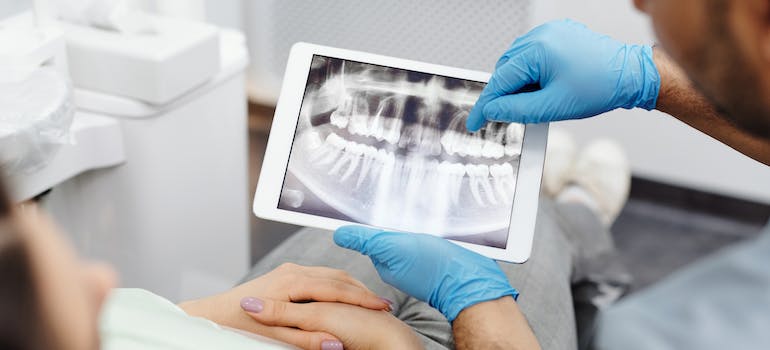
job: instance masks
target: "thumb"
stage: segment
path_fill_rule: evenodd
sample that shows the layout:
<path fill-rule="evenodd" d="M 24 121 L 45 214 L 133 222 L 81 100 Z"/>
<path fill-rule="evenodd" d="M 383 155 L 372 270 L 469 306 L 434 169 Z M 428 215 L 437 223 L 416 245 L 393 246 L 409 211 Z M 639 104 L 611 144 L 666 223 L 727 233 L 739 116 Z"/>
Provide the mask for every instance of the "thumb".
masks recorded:
<path fill-rule="evenodd" d="M 549 113 L 547 106 L 555 101 L 549 101 L 549 92 L 547 88 L 535 91 L 502 96 L 498 97 L 486 104 L 483 110 L 483 115 L 485 119 L 489 121 L 510 122 L 525 124 L 547 122 L 551 121 L 555 116 Z"/>
<path fill-rule="evenodd" d="M 403 233 L 387 232 L 382 230 L 360 226 L 344 226 L 339 228 L 335 231 L 334 238 L 335 243 L 341 247 L 357 251 L 364 255 L 368 256 L 371 260 L 378 272 L 384 278 L 383 274 L 390 273 L 390 269 L 394 267 L 403 256 L 406 248 L 404 238 L 410 237 Z"/>
<path fill-rule="evenodd" d="M 376 235 L 383 232 L 382 230 L 359 226 L 350 225 L 338 228 L 335 232 L 333 237 L 336 244 L 341 247 L 357 251 L 363 254 L 367 254 L 366 247 L 369 240 Z"/>

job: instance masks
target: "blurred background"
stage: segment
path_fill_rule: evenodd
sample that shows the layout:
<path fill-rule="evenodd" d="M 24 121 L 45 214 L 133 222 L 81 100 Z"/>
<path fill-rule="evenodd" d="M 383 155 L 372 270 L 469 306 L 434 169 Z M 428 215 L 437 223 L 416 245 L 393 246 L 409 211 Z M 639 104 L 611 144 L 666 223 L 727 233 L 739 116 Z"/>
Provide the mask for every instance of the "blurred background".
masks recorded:
<path fill-rule="evenodd" d="M 502 0 L 461 1 L 359 0 L 123 0 L 4 0 L 0 5 L 0 75 L 0 81 L 27 95 L 16 98 L 38 108 L 0 105 L 0 113 L 26 113 L 31 116 L 0 131 L 0 164 L 10 171 L 17 201 L 38 200 L 61 223 L 84 254 L 116 263 L 126 285 L 147 288 L 175 300 L 209 294 L 235 283 L 253 263 L 299 228 L 255 218 L 250 209 L 290 46 L 303 41 L 489 72 L 516 36 L 547 20 L 570 17 L 622 41 L 651 44 L 656 40 L 647 19 L 633 8 L 632 1 Z M 770 169 L 659 112 L 619 110 L 588 120 L 559 123 L 551 127 L 571 131 L 582 144 L 603 135 L 620 141 L 630 157 L 634 176 L 631 199 L 613 228 L 619 250 L 635 277 L 634 289 L 640 289 L 683 265 L 727 245 L 755 235 L 770 217 Z M 39 135 L 60 135 L 40 141 Z"/>

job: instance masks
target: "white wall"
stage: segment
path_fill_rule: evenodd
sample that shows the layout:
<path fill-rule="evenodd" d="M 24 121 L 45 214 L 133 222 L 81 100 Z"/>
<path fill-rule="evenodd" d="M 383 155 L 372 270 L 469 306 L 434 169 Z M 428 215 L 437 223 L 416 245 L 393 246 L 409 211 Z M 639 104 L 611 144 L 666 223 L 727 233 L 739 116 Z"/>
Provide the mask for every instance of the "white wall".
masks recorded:
<path fill-rule="evenodd" d="M 131 5 L 146 11 L 171 16 L 197 20 L 204 20 L 219 27 L 238 29 L 242 30 L 244 17 L 242 0 L 125 0 Z"/>
<path fill-rule="evenodd" d="M 552 127 L 568 129 L 582 142 L 601 136 L 609 136 L 619 141 L 628 152 L 635 175 L 659 181 L 748 199 L 770 204 L 770 168 L 750 159 L 673 118 L 662 113 L 639 110 L 619 110 L 593 119 L 558 123 Z M 654 37 L 647 18 L 633 8 L 631 0 L 610 1 L 604 0 L 537 0 L 535 6 L 533 23 L 537 24 L 548 20 L 568 17 L 585 23 L 594 30 L 606 33 L 620 40 L 638 43 L 654 43 Z"/>
<path fill-rule="evenodd" d="M 0 3 L 0 19 L 13 15 L 17 14 L 23 11 L 28 10 L 32 8 L 32 0 L 3 0 Z"/>
<path fill-rule="evenodd" d="M 221 27 L 233 28 L 243 30 L 243 25 L 244 17 L 242 0 L 205 0 L 206 20 L 211 23 Z M 255 0 L 246 0 L 250 2 Z"/>

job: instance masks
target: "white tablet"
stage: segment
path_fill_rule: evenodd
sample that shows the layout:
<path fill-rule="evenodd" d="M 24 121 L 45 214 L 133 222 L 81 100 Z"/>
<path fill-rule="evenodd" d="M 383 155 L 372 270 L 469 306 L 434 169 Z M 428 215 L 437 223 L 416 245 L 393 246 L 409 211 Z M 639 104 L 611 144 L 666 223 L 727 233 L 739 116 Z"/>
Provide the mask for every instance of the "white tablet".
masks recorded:
<path fill-rule="evenodd" d="M 479 132 L 469 134 L 465 128 L 467 116 L 489 77 L 488 73 L 479 72 L 335 48 L 299 43 L 292 48 L 274 118 L 253 207 L 255 214 L 261 218 L 332 230 L 347 224 L 359 224 L 397 231 L 427 233 L 447 238 L 460 245 L 495 259 L 521 263 L 528 259 L 533 241 L 548 127 L 544 125 L 530 125 L 491 123 Z"/>

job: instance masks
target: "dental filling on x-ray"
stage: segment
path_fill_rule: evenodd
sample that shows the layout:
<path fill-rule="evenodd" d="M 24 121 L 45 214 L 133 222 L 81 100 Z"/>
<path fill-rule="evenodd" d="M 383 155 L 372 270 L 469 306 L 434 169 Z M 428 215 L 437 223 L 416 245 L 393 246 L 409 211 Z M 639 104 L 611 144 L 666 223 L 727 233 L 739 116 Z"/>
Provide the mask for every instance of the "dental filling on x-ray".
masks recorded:
<path fill-rule="evenodd" d="M 465 242 L 503 248 L 507 241 L 519 162 L 525 126 L 518 124 L 490 123 L 478 132 L 468 133 L 464 126 L 469 112 L 484 87 L 484 83 L 315 55 L 312 62 L 278 208 L 401 231 L 429 233 Z"/>

